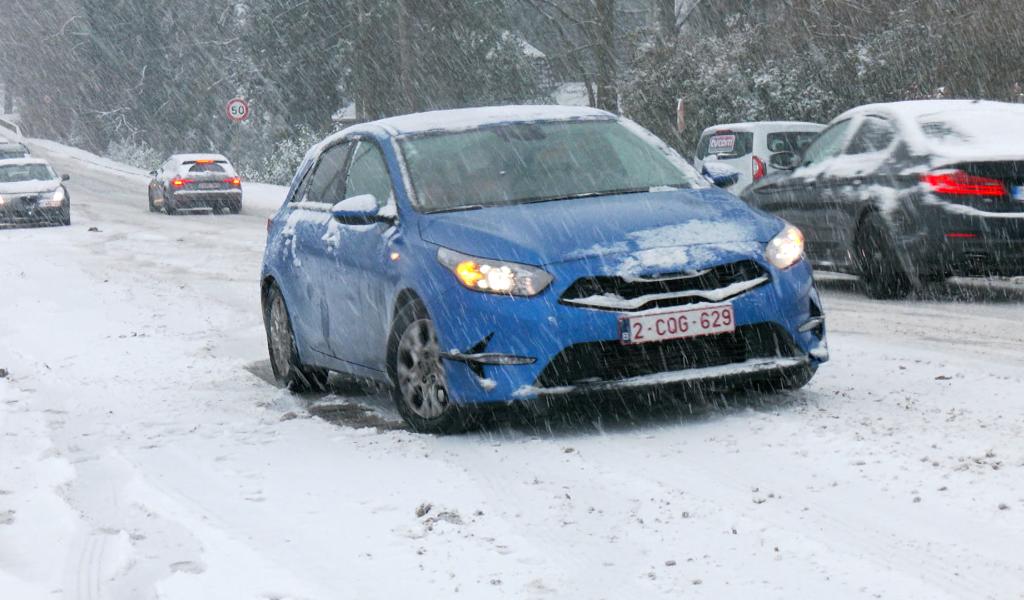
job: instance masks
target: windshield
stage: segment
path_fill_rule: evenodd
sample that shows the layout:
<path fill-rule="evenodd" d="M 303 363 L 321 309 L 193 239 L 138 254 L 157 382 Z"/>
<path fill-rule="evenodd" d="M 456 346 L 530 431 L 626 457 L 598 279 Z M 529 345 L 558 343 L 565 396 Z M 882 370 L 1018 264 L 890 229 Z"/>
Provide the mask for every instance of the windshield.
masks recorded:
<path fill-rule="evenodd" d="M 6 165 L 0 166 L 0 183 L 4 183 L 39 180 L 41 181 L 52 180 L 57 178 L 53 171 L 48 165 L 40 164 L 22 164 L 18 165 Z"/>
<path fill-rule="evenodd" d="M 504 205 L 596 195 L 637 192 L 666 187 L 681 188 L 701 187 L 699 176 L 680 159 L 673 160 L 667 147 L 659 147 L 617 121 L 603 121 L 509 124 L 459 132 L 432 133 L 405 138 L 400 142 L 405 155 L 418 207 L 427 212 L 460 208 Z"/>
<path fill-rule="evenodd" d="M 193 163 L 188 169 L 188 173 L 224 173 L 225 169 L 222 165 L 215 162 L 209 163 Z"/>

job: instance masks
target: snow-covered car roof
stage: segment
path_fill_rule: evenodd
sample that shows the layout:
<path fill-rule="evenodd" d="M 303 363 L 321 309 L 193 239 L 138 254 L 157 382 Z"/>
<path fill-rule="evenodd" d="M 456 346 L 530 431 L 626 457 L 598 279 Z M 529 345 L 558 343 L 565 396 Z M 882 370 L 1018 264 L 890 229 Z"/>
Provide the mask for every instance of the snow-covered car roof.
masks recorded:
<path fill-rule="evenodd" d="M 37 164 L 50 166 L 49 164 L 45 159 L 30 157 L 24 157 L 22 158 L 13 158 L 0 160 L 0 166 L 8 166 L 33 165 Z"/>
<path fill-rule="evenodd" d="M 508 123 L 523 123 L 543 121 L 594 120 L 615 119 L 615 115 L 602 110 L 586 107 L 557 106 L 553 105 L 524 105 L 469 108 L 433 111 L 387 118 L 361 125 L 378 126 L 396 135 L 406 135 L 437 131 L 464 131 L 492 125 Z"/>
<path fill-rule="evenodd" d="M 834 121 L 873 113 L 892 118 L 899 126 L 911 150 L 919 154 L 925 154 L 950 160 L 1024 160 L 1024 149 L 1019 141 L 1024 138 L 1024 105 L 1002 102 L 978 100 L 936 99 L 870 104 L 854 108 L 837 117 Z"/>
<path fill-rule="evenodd" d="M 736 131 L 752 131 L 756 129 L 787 128 L 801 127 L 814 131 L 819 131 L 823 129 L 824 125 L 818 123 L 797 121 L 758 121 L 756 122 L 745 122 L 718 124 L 706 128 L 702 133 L 702 135 L 713 131 L 726 129 Z"/>
<path fill-rule="evenodd" d="M 216 162 L 229 163 L 228 159 L 224 156 L 220 154 L 206 153 L 188 153 L 184 154 L 178 154 L 172 155 L 169 159 L 181 164 L 190 163 L 203 160 L 211 160 Z"/>

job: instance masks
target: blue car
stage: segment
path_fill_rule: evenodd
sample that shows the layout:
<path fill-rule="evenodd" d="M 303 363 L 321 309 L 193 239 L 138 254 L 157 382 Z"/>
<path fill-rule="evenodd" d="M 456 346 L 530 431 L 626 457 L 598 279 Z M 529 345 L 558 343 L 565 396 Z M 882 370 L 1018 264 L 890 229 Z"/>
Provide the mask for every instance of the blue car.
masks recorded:
<path fill-rule="evenodd" d="M 286 201 L 270 222 L 262 272 L 262 298 L 271 364 L 278 381 L 296 391 L 323 389 L 329 371 L 389 384 L 401 416 L 418 432 L 451 432 L 465 427 L 472 408 L 574 395 L 631 395 L 637 390 L 727 390 L 755 386 L 774 390 L 803 387 L 828 355 L 822 307 L 797 229 L 712 186 L 660 140 L 631 121 L 594 109 L 534 106 L 461 109 L 396 117 L 349 127 L 310 150 L 294 178 Z"/>

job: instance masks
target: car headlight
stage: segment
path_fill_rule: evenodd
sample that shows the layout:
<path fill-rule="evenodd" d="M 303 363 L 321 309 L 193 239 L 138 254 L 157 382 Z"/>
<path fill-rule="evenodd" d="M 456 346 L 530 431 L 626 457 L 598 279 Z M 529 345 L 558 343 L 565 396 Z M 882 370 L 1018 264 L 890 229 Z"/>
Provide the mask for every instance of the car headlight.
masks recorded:
<path fill-rule="evenodd" d="M 470 256 L 445 248 L 439 248 L 437 255 L 438 261 L 450 270 L 464 287 L 474 291 L 517 296 L 535 296 L 544 290 L 553 280 L 553 276 L 545 271 L 536 267 L 506 261 L 494 260 Z"/>
<path fill-rule="evenodd" d="M 785 269 L 795 264 L 803 258 L 805 240 L 801 231 L 793 225 L 787 224 L 782 231 L 771 240 L 766 247 L 765 256 L 770 263 L 780 269 Z"/>
<path fill-rule="evenodd" d="M 50 206 L 60 206 L 64 201 L 66 197 L 66 193 L 63 187 L 58 187 L 53 193 L 50 199 L 46 200 L 43 205 Z"/>
<path fill-rule="evenodd" d="M 6 203 L 6 199 L 1 193 L 0 195 L 0 206 L 4 206 Z"/>

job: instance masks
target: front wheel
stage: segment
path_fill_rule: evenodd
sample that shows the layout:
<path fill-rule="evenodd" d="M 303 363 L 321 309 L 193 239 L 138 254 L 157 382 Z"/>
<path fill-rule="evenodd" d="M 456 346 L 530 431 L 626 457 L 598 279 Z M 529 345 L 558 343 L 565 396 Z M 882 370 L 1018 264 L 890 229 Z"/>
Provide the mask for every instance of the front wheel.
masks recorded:
<path fill-rule="evenodd" d="M 453 433 L 465 430 L 467 425 L 457 406 L 450 397 L 435 328 L 424 307 L 415 301 L 403 307 L 395 321 L 392 335 L 393 351 L 391 355 L 392 394 L 398 410 L 408 425 L 417 432 L 432 433 Z"/>
<path fill-rule="evenodd" d="M 264 311 L 269 353 L 274 376 L 278 383 L 289 390 L 300 393 L 326 390 L 328 373 L 324 370 L 303 365 L 299 358 L 289 314 L 282 294 L 278 286 L 274 285 L 268 290 Z"/>
<path fill-rule="evenodd" d="M 864 218 L 856 239 L 856 256 L 862 281 L 868 296 L 877 299 L 900 299 L 905 297 L 914 289 L 911 279 L 902 266 L 895 242 L 885 222 L 879 214 L 873 213 Z"/>

